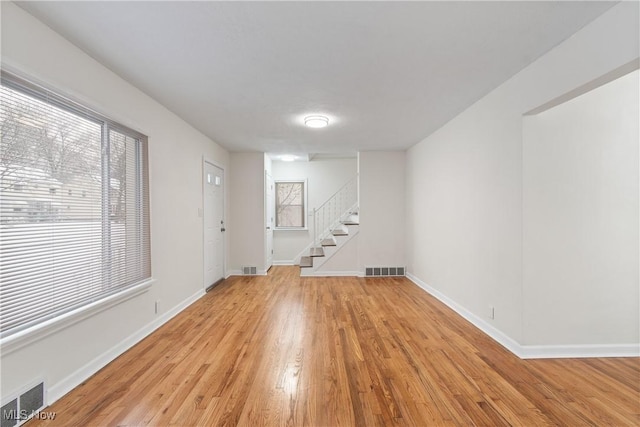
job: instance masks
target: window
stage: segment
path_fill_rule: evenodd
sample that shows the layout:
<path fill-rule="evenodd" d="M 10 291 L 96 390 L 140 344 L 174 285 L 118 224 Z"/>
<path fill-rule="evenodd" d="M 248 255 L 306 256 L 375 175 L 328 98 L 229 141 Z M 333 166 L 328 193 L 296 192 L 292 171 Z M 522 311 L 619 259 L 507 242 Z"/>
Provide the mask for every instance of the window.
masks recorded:
<path fill-rule="evenodd" d="M 275 182 L 276 212 L 276 229 L 302 229 L 306 228 L 306 182 L 303 180 L 281 180 Z"/>
<path fill-rule="evenodd" d="M 147 281 L 150 277 L 149 216 L 146 137 L 45 89 L 3 71 L 0 89 L 0 127 L 2 131 L 0 146 L 0 322 L 0 337 L 7 336 Z M 82 188 L 82 198 L 68 199 L 63 207 L 57 188 Z M 11 191 L 17 184 L 22 185 L 22 192 Z"/>

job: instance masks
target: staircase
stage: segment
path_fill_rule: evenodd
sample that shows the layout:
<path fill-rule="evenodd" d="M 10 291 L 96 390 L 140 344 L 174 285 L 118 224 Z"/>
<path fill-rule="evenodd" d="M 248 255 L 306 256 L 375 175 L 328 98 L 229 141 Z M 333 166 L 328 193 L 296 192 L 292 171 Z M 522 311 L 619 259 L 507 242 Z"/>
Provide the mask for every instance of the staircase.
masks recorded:
<path fill-rule="evenodd" d="M 305 250 L 308 254 L 300 257 L 301 276 L 314 271 L 340 250 L 348 241 L 358 234 L 359 219 L 358 196 L 358 176 L 356 175 L 318 208 L 314 209 L 314 240 Z"/>
<path fill-rule="evenodd" d="M 318 268 L 332 256 L 348 241 L 358 233 L 359 218 L 358 211 L 349 212 L 345 219 L 340 222 L 341 223 L 331 230 L 330 234 L 321 240 L 319 245 L 311 247 L 307 256 L 302 256 L 300 260 L 300 266 L 302 269 L 311 268 Z"/>

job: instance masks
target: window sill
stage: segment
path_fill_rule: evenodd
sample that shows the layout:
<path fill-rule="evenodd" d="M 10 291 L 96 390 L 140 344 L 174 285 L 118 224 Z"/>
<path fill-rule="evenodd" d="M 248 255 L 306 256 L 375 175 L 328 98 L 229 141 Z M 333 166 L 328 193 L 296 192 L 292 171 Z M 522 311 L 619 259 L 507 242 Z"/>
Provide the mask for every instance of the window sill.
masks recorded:
<path fill-rule="evenodd" d="M 109 296 L 105 298 L 61 315 L 6 337 L 0 340 L 0 349 L 3 357 L 7 355 L 70 326 L 141 294 L 147 292 L 156 279 L 150 278 L 144 282 L 115 294 Z"/>

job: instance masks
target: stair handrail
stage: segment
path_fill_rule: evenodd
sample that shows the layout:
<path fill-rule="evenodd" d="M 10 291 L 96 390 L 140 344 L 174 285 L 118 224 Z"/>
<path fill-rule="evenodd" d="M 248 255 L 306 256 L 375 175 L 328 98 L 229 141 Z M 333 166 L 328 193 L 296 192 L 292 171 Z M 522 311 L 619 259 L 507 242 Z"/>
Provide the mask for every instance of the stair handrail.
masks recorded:
<path fill-rule="evenodd" d="M 313 210 L 318 210 L 325 206 L 328 202 L 329 202 L 339 193 L 348 186 L 354 182 L 356 182 L 359 174 L 356 174 L 351 178 L 342 186 L 327 199 L 326 201 L 316 208 Z"/>
<path fill-rule="evenodd" d="M 320 246 L 321 241 L 342 218 L 354 208 L 358 206 L 359 197 L 357 183 L 358 185 L 358 174 L 356 174 L 350 179 L 334 193 L 323 203 L 318 207 L 313 209 L 314 217 L 314 245 Z M 355 200 L 346 198 L 351 194 L 345 194 L 349 192 L 353 192 L 355 196 Z M 329 208 L 329 213 L 326 212 Z M 321 221 L 323 225 L 320 226 Z"/>

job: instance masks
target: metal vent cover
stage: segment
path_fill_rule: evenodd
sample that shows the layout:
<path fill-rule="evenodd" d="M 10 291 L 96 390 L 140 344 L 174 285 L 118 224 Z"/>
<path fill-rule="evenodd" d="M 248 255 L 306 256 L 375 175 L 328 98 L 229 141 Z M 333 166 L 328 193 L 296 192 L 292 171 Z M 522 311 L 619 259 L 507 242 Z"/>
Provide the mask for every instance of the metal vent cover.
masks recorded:
<path fill-rule="evenodd" d="M 44 382 L 41 382 L 12 398 L 0 407 L 0 426 L 3 427 L 17 426 L 21 425 L 38 413 L 45 405 L 45 389 Z"/>
<path fill-rule="evenodd" d="M 405 276 L 405 267 L 365 267 L 365 277 L 376 277 L 397 276 Z"/>
<path fill-rule="evenodd" d="M 257 275 L 257 267 L 253 266 L 243 266 L 242 269 L 243 275 Z"/>

